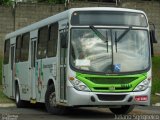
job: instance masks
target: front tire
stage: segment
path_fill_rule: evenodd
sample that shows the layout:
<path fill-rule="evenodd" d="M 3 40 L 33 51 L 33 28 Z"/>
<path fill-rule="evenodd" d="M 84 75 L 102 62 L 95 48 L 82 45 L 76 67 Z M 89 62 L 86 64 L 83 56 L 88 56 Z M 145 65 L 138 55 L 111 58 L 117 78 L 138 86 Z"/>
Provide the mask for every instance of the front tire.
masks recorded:
<path fill-rule="evenodd" d="M 17 108 L 22 108 L 24 106 L 23 102 L 20 98 L 20 94 L 19 87 L 20 86 L 16 85 L 15 94 L 15 99 Z"/>
<path fill-rule="evenodd" d="M 111 112 L 118 115 L 121 114 L 128 114 L 130 112 L 134 109 L 134 106 L 132 105 L 124 105 L 126 106 L 122 106 L 119 108 L 109 108 Z"/>
<path fill-rule="evenodd" d="M 47 89 L 45 96 L 45 105 L 48 112 L 52 114 L 64 114 L 64 108 L 63 108 L 59 106 L 57 106 L 56 101 L 56 95 L 54 85 L 52 85 L 54 84 L 50 85 Z"/>

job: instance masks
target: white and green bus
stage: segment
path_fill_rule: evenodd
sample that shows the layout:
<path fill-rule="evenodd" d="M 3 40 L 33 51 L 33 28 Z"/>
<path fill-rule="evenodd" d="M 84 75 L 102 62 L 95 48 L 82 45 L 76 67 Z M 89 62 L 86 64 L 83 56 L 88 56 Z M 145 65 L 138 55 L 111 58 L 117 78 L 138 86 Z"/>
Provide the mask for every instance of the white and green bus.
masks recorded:
<path fill-rule="evenodd" d="M 139 105 L 146 106 L 150 105 L 151 82 L 152 78 L 151 69 L 151 45 L 154 37 L 151 37 L 147 16 L 143 11 L 120 8 L 92 7 L 94 8 L 73 8 L 60 13 L 28 26 L 6 35 L 4 49 L 3 74 L 3 92 L 10 98 L 15 99 L 17 107 L 23 107 L 25 101 L 29 101 L 32 103 L 44 103 L 48 111 L 54 114 L 57 114 L 63 111 L 68 107 L 76 107 L 87 106 L 91 107 L 96 106 L 101 106 L 108 107 L 114 114 L 124 114 L 128 113 L 133 109 L 135 105 Z"/>

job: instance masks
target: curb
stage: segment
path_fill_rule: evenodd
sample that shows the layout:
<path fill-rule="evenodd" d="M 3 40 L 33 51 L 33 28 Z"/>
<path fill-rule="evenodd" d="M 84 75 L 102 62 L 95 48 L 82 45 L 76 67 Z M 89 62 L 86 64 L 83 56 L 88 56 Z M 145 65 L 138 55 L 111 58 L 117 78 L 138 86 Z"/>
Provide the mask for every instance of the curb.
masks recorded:
<path fill-rule="evenodd" d="M 155 103 L 157 104 L 153 104 L 153 106 L 160 106 L 160 103 Z"/>
<path fill-rule="evenodd" d="M 17 106 L 13 103 L 0 103 L 0 107 L 15 107 Z"/>
<path fill-rule="evenodd" d="M 155 93 L 155 95 L 160 96 L 160 93 Z"/>
<path fill-rule="evenodd" d="M 160 106 L 160 103 L 156 103 L 156 104 L 153 105 L 155 106 Z M 156 96 L 160 96 L 160 93 L 155 93 Z"/>

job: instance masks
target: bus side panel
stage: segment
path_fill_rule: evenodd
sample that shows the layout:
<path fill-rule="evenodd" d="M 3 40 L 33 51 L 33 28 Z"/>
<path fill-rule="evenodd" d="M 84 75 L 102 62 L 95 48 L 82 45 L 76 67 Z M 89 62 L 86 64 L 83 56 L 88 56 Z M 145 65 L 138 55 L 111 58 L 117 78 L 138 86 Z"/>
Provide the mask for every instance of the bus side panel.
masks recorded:
<path fill-rule="evenodd" d="M 29 94 L 30 96 L 29 92 L 30 94 L 29 83 L 29 64 L 28 63 L 30 62 L 26 61 L 28 62 L 21 62 L 16 64 L 16 73 L 17 77 L 19 80 L 19 86 L 21 98 L 23 100 L 29 100 Z"/>
<path fill-rule="evenodd" d="M 45 102 L 45 95 L 47 88 L 48 80 L 51 79 L 54 81 L 56 78 L 56 67 L 55 69 L 56 63 L 56 57 L 52 58 L 54 57 L 50 58 L 40 59 L 36 61 L 36 69 L 35 67 L 36 71 L 36 97 L 38 102 Z M 55 85 L 56 87 L 56 83 L 54 83 Z"/>
<path fill-rule="evenodd" d="M 11 92 L 12 94 L 10 87 L 11 80 L 11 76 L 10 72 L 11 74 L 10 69 L 10 65 L 8 64 L 4 65 L 3 66 L 3 78 L 2 82 L 3 86 L 4 90 L 3 88 L 3 93 L 9 97 L 11 97 Z"/>
<path fill-rule="evenodd" d="M 4 94 L 6 94 L 9 98 L 13 98 L 14 100 L 14 93 L 13 88 L 14 86 L 13 81 L 13 77 L 12 79 L 14 72 L 14 51 L 15 47 L 14 49 L 15 43 L 15 38 L 11 38 L 10 40 L 9 55 L 9 59 L 8 64 L 3 65 L 3 80 Z M 13 59 L 13 63 L 11 59 L 11 57 Z"/>

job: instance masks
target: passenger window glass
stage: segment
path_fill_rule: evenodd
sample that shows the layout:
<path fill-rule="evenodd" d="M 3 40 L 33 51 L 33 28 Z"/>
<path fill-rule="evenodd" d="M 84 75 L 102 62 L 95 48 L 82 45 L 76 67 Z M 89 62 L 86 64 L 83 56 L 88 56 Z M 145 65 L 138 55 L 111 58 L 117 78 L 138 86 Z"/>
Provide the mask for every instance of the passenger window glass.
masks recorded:
<path fill-rule="evenodd" d="M 20 60 L 21 46 L 21 36 L 17 36 L 16 41 L 16 47 L 15 58 L 15 62 L 19 62 Z"/>
<path fill-rule="evenodd" d="M 27 33 L 23 35 L 22 36 L 22 41 L 21 54 L 21 61 L 27 61 L 28 60 L 29 50 L 29 45 L 30 35 L 31 34 Z"/>
<path fill-rule="evenodd" d="M 55 57 L 57 52 L 57 46 L 58 32 L 58 23 L 55 23 L 51 25 L 49 31 L 49 38 L 47 46 L 48 50 L 47 48 L 47 56 L 50 57 Z"/>
<path fill-rule="evenodd" d="M 4 59 L 3 63 L 6 64 L 10 63 L 9 62 L 9 58 L 10 44 L 10 40 L 9 39 L 5 41 L 4 54 Z"/>
<path fill-rule="evenodd" d="M 46 26 L 40 29 L 38 35 L 39 33 L 38 37 L 39 35 L 38 40 L 37 55 L 38 60 L 39 59 L 47 57 L 46 56 L 47 48 L 48 34 L 48 26 Z"/>

